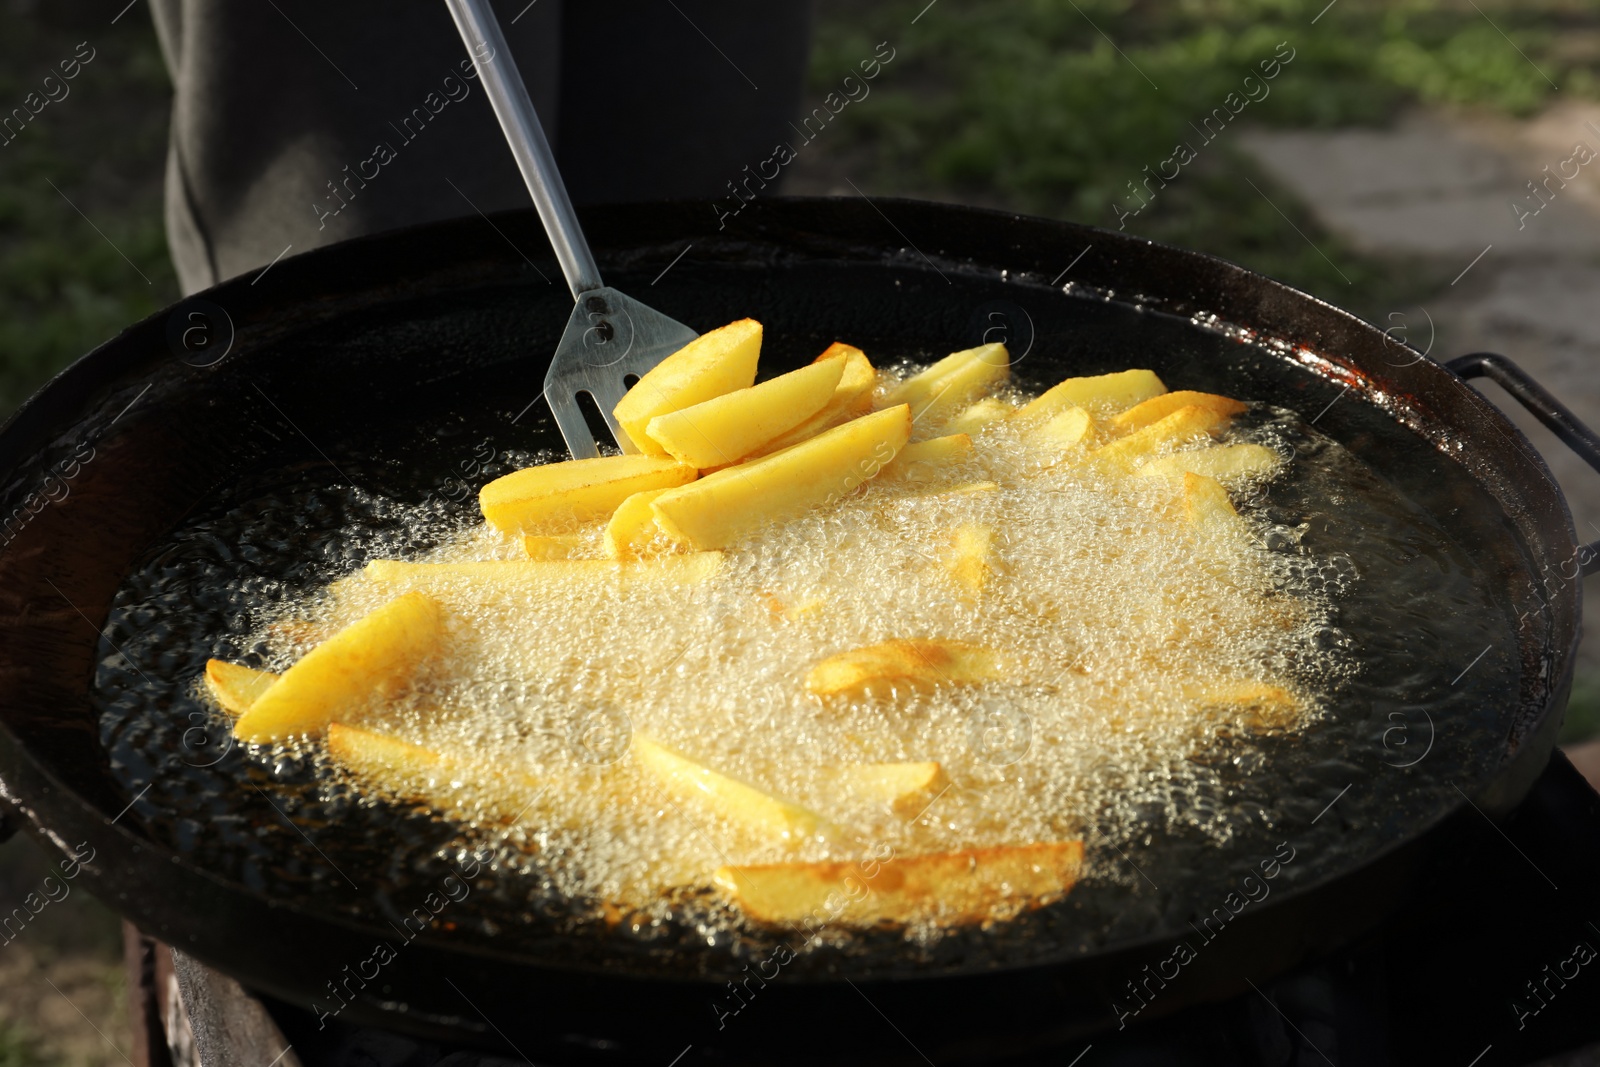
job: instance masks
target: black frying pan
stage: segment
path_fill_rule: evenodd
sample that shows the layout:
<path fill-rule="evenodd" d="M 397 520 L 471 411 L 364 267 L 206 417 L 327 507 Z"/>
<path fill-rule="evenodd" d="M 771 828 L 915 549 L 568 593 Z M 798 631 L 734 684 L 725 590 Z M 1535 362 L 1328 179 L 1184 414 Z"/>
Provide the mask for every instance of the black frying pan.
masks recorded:
<path fill-rule="evenodd" d="M 1338 309 L 1232 265 L 1107 232 L 987 212 L 911 203 L 858 201 L 758 201 L 722 230 L 700 204 L 592 211 L 584 222 L 606 275 L 700 330 L 749 314 L 767 324 L 766 372 L 798 364 L 836 338 L 904 356 L 940 354 L 999 326 L 1029 382 L 1149 365 L 1174 388 L 1204 388 L 1305 412 L 1434 520 L 1495 595 L 1491 623 L 1507 636 L 1463 685 L 1462 711 L 1425 762 L 1398 768 L 1391 729 L 1423 726 L 1374 703 L 1349 713 L 1345 759 L 1298 765 L 1292 739 L 1281 747 L 1283 777 L 1263 784 L 1274 818 L 1234 854 L 1182 853 L 1182 889 L 1148 899 L 1125 887 L 1079 887 L 1065 903 L 996 930 L 968 932 L 919 957 L 883 934 L 803 958 L 766 983 L 744 983 L 766 946 L 706 945 L 692 929 L 663 929 L 650 941 L 575 930 L 547 897 L 491 929 L 481 908 L 525 890 L 526 878 L 452 852 L 448 830 L 411 814 L 316 796 L 291 765 L 269 770 L 242 757 L 202 715 L 184 687 L 206 655 L 224 653 L 235 601 L 162 597 L 158 577 L 224 558 L 256 580 L 282 564 L 284 543 L 315 534 L 315 520 L 261 500 L 305 501 L 341 482 L 413 502 L 430 489 L 451 497 L 456 463 L 486 434 L 503 450 L 560 447 L 536 390 L 569 308 L 536 220 L 526 213 L 437 224 L 315 251 L 221 286 L 136 326 L 62 373 L 0 432 L 0 515 L 10 515 L 0 548 L 0 798 L 27 830 L 65 852 L 93 850 L 81 877 L 143 929 L 265 991 L 337 1017 L 515 1047 L 525 1056 L 666 1063 L 692 1045 L 684 1061 L 830 1059 L 922 1062 L 905 1039 L 939 1062 L 1030 1047 L 1123 1022 L 1133 981 L 1172 957 L 1173 944 L 1265 842 L 1282 838 L 1308 859 L 1152 997 L 1143 1018 L 1222 995 L 1339 945 L 1407 902 L 1413 873 L 1428 849 L 1453 845 L 1451 814 L 1470 796 L 1484 812 L 1504 812 L 1522 796 L 1550 756 L 1571 677 L 1583 572 L 1593 563 L 1546 468 L 1514 426 L 1459 378 Z M 1595 463 L 1595 438 L 1504 359 L 1474 355 L 1454 365 L 1462 376 L 1492 375 Z M 402 937 L 404 917 L 429 893 L 467 880 L 472 893 L 379 965 L 373 947 Z M 1419 650 L 1419 670 L 1454 673 L 1446 650 Z M 141 728 L 184 739 L 162 757 Z M 692 241 L 692 251 L 653 286 L 650 280 Z M 326 578 L 313 567 L 272 579 Z"/>

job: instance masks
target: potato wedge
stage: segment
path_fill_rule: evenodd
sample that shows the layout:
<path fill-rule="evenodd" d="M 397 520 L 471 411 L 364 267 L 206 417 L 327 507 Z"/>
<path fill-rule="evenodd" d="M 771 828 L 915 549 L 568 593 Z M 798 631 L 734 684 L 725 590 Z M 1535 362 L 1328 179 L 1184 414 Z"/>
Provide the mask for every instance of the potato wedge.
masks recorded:
<path fill-rule="evenodd" d="M 1185 519 L 1191 527 L 1198 529 L 1211 529 L 1220 524 L 1231 525 L 1239 520 L 1238 514 L 1222 485 L 1214 478 L 1185 471 L 1183 475 L 1183 499 Z"/>
<path fill-rule="evenodd" d="M 666 541 L 665 535 L 656 524 L 650 504 L 667 489 L 653 489 L 634 494 L 620 504 L 608 523 L 604 533 L 604 541 L 607 557 L 617 560 L 634 560 L 651 553 L 653 543 Z"/>
<path fill-rule="evenodd" d="M 1178 477 L 1185 473 L 1193 473 L 1213 478 L 1225 485 L 1273 475 L 1282 467 L 1284 460 L 1270 448 L 1255 444 L 1232 444 L 1176 453 L 1152 460 L 1138 469 L 1137 474 L 1142 477 Z"/>
<path fill-rule="evenodd" d="M 1209 433 L 1225 423 L 1226 418 L 1209 409 L 1189 404 L 1156 422 L 1104 446 L 1092 454 L 1096 462 L 1115 466 L 1125 470 L 1132 470 L 1142 461 L 1154 456 L 1158 451 Z"/>
<path fill-rule="evenodd" d="M 950 545 L 941 558 L 940 565 L 945 574 L 963 591 L 964 600 L 975 601 L 981 596 L 997 569 L 997 556 L 995 550 L 995 529 L 987 524 L 963 524 L 952 530 Z"/>
<path fill-rule="evenodd" d="M 977 397 L 1007 379 L 1009 375 L 1009 353 L 1004 345 L 995 343 L 955 352 L 899 383 L 882 398 L 877 407 L 884 409 L 904 403 L 910 405 L 914 421 L 933 427 L 956 413 Z"/>
<path fill-rule="evenodd" d="M 1081 407 L 1070 407 L 1037 424 L 1023 435 L 1030 446 L 1053 453 L 1062 460 L 1079 457 L 1094 439 L 1094 421 L 1088 411 Z"/>
<path fill-rule="evenodd" d="M 1188 687 L 1189 694 L 1198 704 L 1208 707 L 1224 707 L 1241 714 L 1246 725 L 1253 729 L 1264 730 L 1278 730 L 1292 727 L 1304 713 L 1305 703 L 1290 690 L 1275 684 L 1256 681 L 1200 684 Z"/>
<path fill-rule="evenodd" d="M 994 397 L 984 397 L 969 405 L 943 424 L 943 429 L 946 434 L 955 434 L 962 433 L 974 435 L 980 432 L 985 428 L 1004 420 L 1016 409 L 1014 405 Z"/>
<path fill-rule="evenodd" d="M 523 537 L 523 545 L 529 559 L 543 561 L 573 559 L 583 558 L 582 552 L 583 538 L 573 534 L 540 535 L 528 534 Z"/>
<path fill-rule="evenodd" d="M 739 461 L 815 414 L 832 398 L 847 363 L 841 356 L 808 365 L 744 389 L 736 390 L 650 419 L 646 432 L 674 458 L 702 470 Z"/>
<path fill-rule="evenodd" d="M 1070 378 L 1059 383 L 1021 407 L 1012 417 L 1028 421 L 1047 418 L 1071 407 L 1084 407 L 1094 414 L 1102 415 L 1125 409 L 1167 391 L 1159 377 L 1149 370 L 1136 369 L 1102 375 Z"/>
<path fill-rule="evenodd" d="M 857 692 L 875 682 L 886 682 L 922 686 L 982 683 L 1002 676 L 1001 657 L 992 650 L 966 642 L 943 639 L 892 639 L 887 641 L 831 655 L 818 663 L 806 674 L 805 685 L 809 692 L 824 697 Z"/>
<path fill-rule="evenodd" d="M 825 770 L 820 776 L 825 786 L 858 798 L 887 804 L 895 813 L 907 817 L 919 816 L 934 799 L 948 787 L 949 781 L 940 763 L 936 761 L 853 764 Z"/>
<path fill-rule="evenodd" d="M 929 919 L 945 925 L 976 923 L 1036 908 L 1066 895 L 1077 882 L 1083 859 L 1082 841 L 960 850 L 877 861 L 773 864 L 718 868 L 713 881 L 729 893 L 749 918 L 768 923 L 836 922 L 853 926 L 872 926 L 880 923 L 903 924 Z"/>
<path fill-rule="evenodd" d="M 631 750 L 641 764 L 655 774 L 670 797 L 699 811 L 706 811 L 761 835 L 795 845 L 817 836 L 840 837 L 839 829 L 817 813 L 717 771 L 634 731 L 630 741 Z"/>
<path fill-rule="evenodd" d="M 1182 390 L 1152 397 L 1110 418 L 1111 430 L 1117 435 L 1131 433 L 1157 422 L 1185 406 L 1200 406 L 1226 418 L 1230 418 L 1245 411 L 1249 405 L 1228 397 L 1196 391 Z"/>
<path fill-rule="evenodd" d="M 251 706 L 280 676 L 276 674 L 217 659 L 209 659 L 206 666 L 205 679 L 207 691 L 225 712 L 235 717 L 244 714 Z"/>
<path fill-rule="evenodd" d="M 908 407 L 902 405 L 853 420 L 776 454 L 731 467 L 661 495 L 651 504 L 658 524 L 673 537 L 699 550 L 722 549 L 763 527 L 841 498 L 881 471 L 906 444 L 912 426 Z"/>
<path fill-rule="evenodd" d="M 961 433 L 906 444 L 882 472 L 883 477 L 897 480 L 923 481 L 936 477 L 946 468 L 970 459 L 973 451 L 971 435 Z"/>
<path fill-rule="evenodd" d="M 650 489 L 676 487 L 693 481 L 698 475 L 696 468 L 665 456 L 621 455 L 550 463 L 523 469 L 489 482 L 479 492 L 480 509 L 488 523 L 507 533 L 562 533 L 588 522 L 608 518 L 629 495 Z"/>
<path fill-rule="evenodd" d="M 386 603 L 328 639 L 293 665 L 243 713 L 234 725 L 234 736 L 245 742 L 269 743 L 300 734 L 321 734 L 331 722 L 358 710 L 373 697 L 391 693 L 407 684 L 423 663 L 438 651 L 444 640 L 445 613 L 434 599 L 419 593 L 408 593 Z"/>
<path fill-rule="evenodd" d="M 877 373 L 863 352 L 853 346 L 835 342 L 815 362 L 842 357 L 845 361 L 844 370 L 832 396 L 821 409 L 801 423 L 758 448 L 749 458 L 757 458 L 772 454 L 811 438 L 824 431 L 869 413 L 872 409 L 872 391 L 877 381 Z"/>
<path fill-rule="evenodd" d="M 690 585 L 711 579 L 720 572 L 724 560 L 721 552 L 700 552 L 632 562 L 614 560 L 484 561 L 449 564 L 416 563 L 397 560 L 373 560 L 359 573 L 372 581 L 412 587 L 447 589 L 453 584 L 465 584 L 480 592 L 499 587 L 525 593 L 571 596 L 573 584 L 603 587 L 618 583 L 651 583 Z"/>
<path fill-rule="evenodd" d="M 549 785 L 528 774 L 506 771 L 504 767 L 491 761 L 448 755 L 392 736 L 336 722 L 328 726 L 326 745 L 329 755 L 368 786 L 413 802 L 420 802 L 450 816 L 487 817 L 501 823 L 511 823 L 528 810 Z"/>
<path fill-rule="evenodd" d="M 643 454 L 662 455 L 665 448 L 648 435 L 647 428 L 651 419 L 754 384 L 763 333 L 761 323 L 747 318 L 705 333 L 652 368 L 627 392 L 612 413 L 636 448 Z"/>

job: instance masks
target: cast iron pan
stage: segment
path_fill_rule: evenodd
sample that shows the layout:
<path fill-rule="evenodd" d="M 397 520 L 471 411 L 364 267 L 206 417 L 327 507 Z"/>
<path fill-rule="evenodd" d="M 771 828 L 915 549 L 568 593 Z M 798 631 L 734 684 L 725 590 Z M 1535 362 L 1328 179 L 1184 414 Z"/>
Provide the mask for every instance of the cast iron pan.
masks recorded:
<path fill-rule="evenodd" d="M 442 488 L 479 437 L 497 453 L 560 447 L 537 391 L 570 303 L 531 213 L 441 223 L 322 249 L 217 287 L 130 329 L 59 375 L 0 431 L 0 709 L 0 798 L 29 833 L 81 858 L 84 881 L 144 930 L 270 994 L 337 1017 L 506 1047 L 535 1058 L 656 1063 L 798 1061 L 946 1062 L 1028 1048 L 1227 995 L 1346 941 L 1409 901 L 1412 874 L 1428 848 L 1453 847 L 1458 822 L 1509 810 L 1549 759 L 1571 676 L 1583 570 L 1592 564 L 1548 471 L 1518 430 L 1458 377 L 1339 309 L 1225 262 L 1111 233 L 991 212 L 895 201 L 759 200 L 723 229 L 702 205 L 646 205 L 590 211 L 583 220 L 608 279 L 700 330 L 750 314 L 766 323 L 765 373 L 800 364 L 836 338 L 882 354 L 929 357 L 1003 331 L 1025 383 L 1149 365 L 1173 388 L 1209 389 L 1304 412 L 1431 518 L 1495 593 L 1482 624 L 1505 635 L 1460 686 L 1460 714 L 1437 732 L 1392 702 L 1358 707 L 1342 759 L 1289 767 L 1257 835 L 1230 850 L 1177 852 L 1178 891 L 1081 887 L 1061 906 L 918 953 L 885 936 L 797 960 L 768 981 L 749 980 L 771 945 L 707 943 L 692 930 L 662 930 L 650 943 L 573 931 L 550 900 L 509 927 L 483 909 L 525 884 L 494 861 L 478 863 L 414 814 L 324 803 L 229 745 L 185 688 L 232 623 L 204 598 L 139 600 L 139 583 L 205 558 L 248 570 L 283 566 L 272 541 L 315 535 L 315 523 L 251 501 L 343 484 L 408 501 Z M 1297 854 L 1271 898 L 1246 909 L 1171 981 L 1149 982 L 1199 916 L 1281 839 Z M 1499 356 L 1462 360 L 1462 374 L 1493 374 L 1590 459 L 1600 456 L 1588 431 Z M 410 938 L 402 923 L 427 893 L 468 883 L 471 894 Z M 1415 669 L 1447 678 L 1473 654 L 1419 643 Z M 1400 727 L 1411 734 L 1415 764 L 1395 757 Z M 163 755 L 149 731 L 183 740 Z M 1413 634 L 1361 636 L 1416 647 Z M 376 944 L 400 948 L 374 964 Z"/>

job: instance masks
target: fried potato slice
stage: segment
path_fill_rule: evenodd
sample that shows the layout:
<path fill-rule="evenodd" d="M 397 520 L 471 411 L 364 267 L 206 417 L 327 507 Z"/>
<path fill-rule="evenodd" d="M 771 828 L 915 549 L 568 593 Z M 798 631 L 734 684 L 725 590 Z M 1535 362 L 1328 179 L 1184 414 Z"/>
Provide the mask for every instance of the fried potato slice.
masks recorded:
<path fill-rule="evenodd" d="M 1003 344 L 993 343 L 953 353 L 893 387 L 877 405 L 882 409 L 904 403 L 910 405 L 914 421 L 934 428 L 977 397 L 1007 379 L 1009 375 L 1009 353 Z"/>
<path fill-rule="evenodd" d="M 1015 405 L 995 397 L 984 397 L 974 402 L 956 414 L 944 424 L 943 429 L 946 434 L 966 433 L 973 436 L 989 426 L 1004 420 L 1016 410 Z"/>
<path fill-rule="evenodd" d="M 444 640 L 445 613 L 434 599 L 420 593 L 408 593 L 390 601 L 335 634 L 298 661 L 250 705 L 235 723 L 234 735 L 243 742 L 268 743 L 299 734 L 321 734 L 330 723 L 359 708 L 375 696 L 390 694 L 407 684 L 422 664 L 438 651 Z"/>
<path fill-rule="evenodd" d="M 1074 458 L 1082 454 L 1094 439 L 1094 421 L 1088 411 L 1081 407 L 1070 407 L 1050 417 L 1042 423 L 1036 425 L 1024 435 L 1028 445 L 1055 453 L 1061 459 Z"/>
<path fill-rule="evenodd" d="M 801 423 L 758 448 L 748 459 L 772 454 L 811 438 L 824 431 L 869 413 L 872 409 L 872 391 L 877 381 L 877 372 L 863 352 L 854 346 L 835 341 L 814 363 L 843 356 L 845 363 L 844 370 L 831 398 L 821 409 Z"/>
<path fill-rule="evenodd" d="M 651 489 L 676 487 L 693 481 L 699 474 L 693 466 L 660 455 L 621 455 L 556 462 L 522 469 L 489 482 L 479 492 L 480 509 L 488 523 L 507 533 L 561 533 L 588 522 L 608 518 L 629 495 Z"/>
<path fill-rule="evenodd" d="M 1242 714 L 1245 722 L 1250 728 L 1260 730 L 1279 730 L 1289 728 L 1296 724 L 1305 711 L 1305 703 L 1295 694 L 1281 685 L 1257 681 L 1234 681 L 1193 685 L 1188 688 L 1188 696 L 1203 707 L 1228 707 Z"/>
<path fill-rule="evenodd" d="M 646 432 L 674 458 L 702 470 L 737 462 L 818 412 L 833 396 L 847 363 L 843 355 L 812 364 L 743 389 L 739 389 L 650 419 Z"/>
<path fill-rule="evenodd" d="M 1012 417 L 1027 421 L 1046 418 L 1072 407 L 1083 407 L 1093 413 L 1103 415 L 1122 410 L 1168 391 L 1159 377 L 1149 370 L 1133 369 L 1109 374 L 1068 378 L 1022 406 Z"/>
<path fill-rule="evenodd" d="M 724 548 L 763 527 L 794 516 L 810 508 L 833 503 L 881 471 L 905 445 L 912 425 L 908 407 L 902 405 L 858 418 L 780 452 L 723 470 L 659 496 L 651 505 L 658 524 L 670 535 L 696 549 L 706 550 Z"/>
<path fill-rule="evenodd" d="M 650 504 L 667 489 L 653 489 L 634 494 L 621 503 L 608 522 L 604 534 L 604 543 L 607 557 L 617 560 L 633 560 L 652 553 L 653 543 L 666 542 L 665 534 L 656 523 Z"/>
<path fill-rule="evenodd" d="M 927 920 L 952 925 L 982 922 L 1036 908 L 1065 896 L 1077 882 L 1083 859 L 1082 841 L 973 849 L 863 862 L 790 863 L 719 867 L 714 876 L 715 884 L 730 894 L 747 916 L 760 922 L 790 924 L 820 919 L 852 926 L 898 925 Z"/>
<path fill-rule="evenodd" d="M 892 639 L 883 642 L 834 654 L 817 663 L 807 674 L 804 684 L 810 693 L 825 697 L 858 691 L 876 681 L 926 686 L 979 683 L 1002 677 L 1001 657 L 991 649 L 961 641 L 944 639 Z"/>
<path fill-rule="evenodd" d="M 754 384 L 763 333 L 760 322 L 746 318 L 705 333 L 652 368 L 624 395 L 612 412 L 628 438 L 641 453 L 660 455 L 666 450 L 646 432 L 651 419 Z"/>
<path fill-rule="evenodd" d="M 970 523 L 957 526 L 951 533 L 950 544 L 939 563 L 946 575 L 962 589 L 965 599 L 975 601 L 981 596 L 997 569 L 997 557 L 994 545 L 996 532 L 993 526 L 986 524 Z"/>
<path fill-rule="evenodd" d="M 742 826 L 762 836 L 795 845 L 814 837 L 841 837 L 839 829 L 815 812 L 715 770 L 635 731 L 630 740 L 631 751 L 641 764 L 656 775 L 668 795 L 674 800 L 714 814 L 729 822 Z"/>
<path fill-rule="evenodd" d="M 1195 405 L 1188 405 L 1143 428 L 1104 446 L 1093 453 L 1095 461 L 1130 471 L 1141 461 L 1153 456 L 1160 450 L 1208 434 L 1225 423 L 1225 417 L 1209 409 Z"/>
<path fill-rule="evenodd" d="M 722 552 L 698 552 L 639 561 L 599 560 L 522 560 L 455 563 L 421 563 L 397 560 L 372 560 L 359 574 L 372 581 L 430 588 L 447 588 L 458 582 L 485 589 L 496 587 L 514 588 L 521 592 L 548 592 L 552 595 L 570 595 L 573 583 L 605 587 L 614 583 L 660 583 L 691 585 L 711 579 L 719 573 L 724 562 Z"/>
<path fill-rule="evenodd" d="M 368 786 L 414 802 L 421 802 L 451 817 L 487 817 L 501 823 L 511 823 L 528 810 L 549 785 L 530 775 L 507 770 L 495 762 L 446 754 L 384 734 L 336 722 L 329 725 L 325 744 L 329 755 Z"/>
<path fill-rule="evenodd" d="M 1186 472 L 1212 477 L 1225 485 L 1253 479 L 1271 477 L 1283 464 L 1283 459 L 1271 449 L 1257 444 L 1231 444 L 1190 451 L 1179 452 L 1152 460 L 1138 469 L 1137 474 L 1142 477 L 1177 477 Z"/>
<path fill-rule="evenodd" d="M 528 534 L 523 537 L 523 545 L 529 559 L 543 561 L 573 559 L 583 558 L 583 540 L 580 536 L 571 534 L 541 535 Z"/>
<path fill-rule="evenodd" d="M 234 717 L 244 714 L 259 697 L 280 678 L 278 674 L 212 658 L 206 662 L 205 679 L 207 691 L 223 710 Z"/>
<path fill-rule="evenodd" d="M 970 435 L 961 433 L 906 444 L 882 472 L 884 477 L 900 480 L 920 481 L 935 477 L 945 468 L 965 461 L 972 456 L 973 444 Z"/>
<path fill-rule="evenodd" d="M 940 763 L 936 761 L 898 762 L 854 764 L 827 769 L 819 775 L 827 786 L 859 798 L 887 804 L 897 814 L 907 817 L 920 815 L 934 799 L 948 787 L 949 781 Z"/>
<path fill-rule="evenodd" d="M 1152 397 L 1110 418 L 1111 430 L 1118 435 L 1130 433 L 1153 424 L 1186 406 L 1202 407 L 1226 418 L 1230 418 L 1245 411 L 1249 405 L 1229 397 L 1189 390 L 1181 390 Z"/>

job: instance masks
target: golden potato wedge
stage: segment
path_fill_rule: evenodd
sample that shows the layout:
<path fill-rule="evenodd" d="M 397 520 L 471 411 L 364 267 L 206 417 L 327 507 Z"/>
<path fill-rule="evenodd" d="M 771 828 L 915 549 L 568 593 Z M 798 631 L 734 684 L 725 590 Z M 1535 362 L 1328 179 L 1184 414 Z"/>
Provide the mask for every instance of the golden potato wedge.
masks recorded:
<path fill-rule="evenodd" d="M 1228 397 L 1190 390 L 1182 390 L 1152 397 L 1112 417 L 1109 423 L 1114 434 L 1121 435 L 1133 432 L 1155 423 L 1186 406 L 1200 406 L 1226 418 L 1230 418 L 1245 411 L 1249 405 Z"/>
<path fill-rule="evenodd" d="M 904 403 L 910 405 L 914 421 L 933 427 L 956 413 L 977 397 L 1007 379 L 1009 375 L 1009 353 L 1004 345 L 995 343 L 955 352 L 899 383 L 884 396 L 877 406 L 882 410 Z"/>
<path fill-rule="evenodd" d="M 651 419 L 754 384 L 763 333 L 761 323 L 747 318 L 705 333 L 646 372 L 613 409 L 613 415 L 640 453 L 662 455 L 665 449 L 648 435 L 647 428 Z"/>
<path fill-rule="evenodd" d="M 654 773 L 669 796 L 675 801 L 689 805 L 698 811 L 708 811 L 730 822 L 769 838 L 796 845 L 816 836 L 840 838 L 840 831 L 822 816 L 797 804 L 780 798 L 747 783 L 721 773 L 635 731 L 630 740 L 631 750 L 642 765 Z"/>
<path fill-rule="evenodd" d="M 1194 405 L 1188 405 L 1137 431 L 1111 442 L 1093 453 L 1095 462 L 1126 470 L 1133 470 L 1138 463 L 1155 455 L 1158 451 L 1209 433 L 1226 422 L 1226 418 L 1209 409 Z"/>
<path fill-rule="evenodd" d="M 510 771 L 493 761 L 448 755 L 392 736 L 336 722 L 328 726 L 326 746 L 329 755 L 368 787 L 411 801 L 423 803 L 449 816 L 486 817 L 505 824 L 517 820 L 546 790 L 547 784 L 527 774 Z"/>
<path fill-rule="evenodd" d="M 1138 469 L 1137 474 L 1143 477 L 1178 477 L 1185 473 L 1193 473 L 1213 478 L 1225 485 L 1274 475 L 1283 464 L 1282 458 L 1273 450 L 1257 444 L 1232 444 L 1176 453 L 1152 460 Z"/>
<path fill-rule="evenodd" d="M 949 547 L 940 560 L 941 569 L 963 592 L 965 599 L 975 602 L 982 594 L 997 569 L 997 555 L 995 549 L 995 529 L 987 524 L 962 524 L 952 531 Z"/>
<path fill-rule="evenodd" d="M 629 562 L 608 559 L 588 560 L 523 560 L 433 564 L 394 560 L 373 560 L 359 573 L 367 579 L 388 584 L 446 589 L 457 582 L 485 590 L 495 587 L 513 588 L 521 592 L 569 596 L 573 583 L 600 587 L 618 583 L 656 583 L 690 585 L 714 578 L 721 570 L 724 556 L 719 552 L 698 552 Z"/>
<path fill-rule="evenodd" d="M 374 697 L 389 694 L 405 685 L 443 643 L 445 616 L 437 602 L 422 593 L 409 593 L 392 600 L 343 629 L 299 660 L 251 704 L 235 723 L 234 736 L 245 742 L 269 743 L 300 734 L 321 734 L 332 721 L 357 711 Z"/>
<path fill-rule="evenodd" d="M 778 452 L 815 436 L 824 431 L 869 413 L 872 409 L 872 392 L 877 380 L 877 373 L 862 351 L 852 346 L 836 342 L 814 362 L 841 357 L 845 360 L 844 370 L 832 396 L 821 409 L 801 423 L 758 448 L 749 458 L 757 458 Z"/>
<path fill-rule="evenodd" d="M 480 509 L 488 523 L 507 533 L 561 533 L 588 522 L 608 518 L 627 496 L 650 489 L 676 487 L 693 481 L 699 474 L 694 467 L 668 457 L 655 455 L 619 455 L 550 463 L 523 469 L 489 482 L 479 492 Z"/>
<path fill-rule="evenodd" d="M 651 489 L 632 495 L 620 504 L 608 523 L 604 533 L 604 541 L 607 557 L 618 560 L 633 560 L 652 553 L 652 548 L 667 539 L 656 523 L 650 504 L 667 489 Z"/>
<path fill-rule="evenodd" d="M 819 776 L 827 789 L 835 789 L 858 798 L 887 804 L 895 813 L 907 817 L 919 816 L 934 799 L 948 787 L 949 781 L 940 763 L 936 761 L 901 762 L 856 764 L 827 769 Z"/>
<path fill-rule="evenodd" d="M 883 477 L 897 480 L 924 481 L 938 476 L 946 468 L 970 459 L 973 451 L 971 435 L 960 433 L 906 444 L 882 472 Z"/>
<path fill-rule="evenodd" d="M 1220 523 L 1228 524 L 1238 522 L 1239 516 L 1223 486 L 1214 478 L 1189 472 L 1183 472 L 1183 499 L 1185 520 L 1193 527 L 1199 529 L 1211 528 Z"/>
<path fill-rule="evenodd" d="M 714 876 L 715 883 L 730 894 L 749 918 L 769 923 L 835 922 L 856 927 L 932 920 L 947 925 L 982 922 L 1036 908 L 1066 895 L 1077 881 L 1084 857 L 1082 841 L 974 849 L 858 862 L 791 863 L 719 867 Z"/>
<path fill-rule="evenodd" d="M 673 537 L 701 551 L 725 547 L 767 525 L 790 518 L 810 508 L 833 503 L 881 471 L 893 459 L 909 438 L 911 420 L 908 407 L 902 405 L 858 418 L 776 454 L 737 465 L 660 495 L 651 505 L 658 524 Z"/>
<path fill-rule="evenodd" d="M 841 356 L 808 365 L 752 386 L 740 389 L 650 419 L 646 432 L 674 458 L 702 470 L 739 461 L 820 411 L 835 393 L 847 361 Z"/>
<path fill-rule="evenodd" d="M 1066 379 L 1022 406 L 1012 417 L 1027 421 L 1046 418 L 1072 407 L 1082 407 L 1094 414 L 1104 415 L 1127 408 L 1167 391 L 1159 377 L 1149 370 L 1136 369 L 1102 375 L 1078 377 Z"/>
<path fill-rule="evenodd" d="M 892 639 L 887 641 L 831 655 L 818 663 L 806 674 L 805 685 L 809 692 L 824 697 L 856 692 L 876 681 L 922 686 L 982 683 L 1002 676 L 1001 657 L 991 649 L 961 641 L 942 639 Z"/>
<path fill-rule="evenodd" d="M 1052 454 L 1062 460 L 1075 458 L 1082 455 L 1095 438 L 1093 418 L 1086 409 L 1079 407 L 1070 407 L 1035 425 L 1025 433 L 1024 438 L 1029 445 Z"/>
<path fill-rule="evenodd" d="M 244 714 L 251 706 L 280 676 L 276 674 L 217 659 L 209 659 L 206 664 L 205 677 L 207 691 L 223 710 L 234 717 Z"/>
<path fill-rule="evenodd" d="M 1016 408 L 1013 404 L 995 397 L 984 397 L 969 405 L 943 424 L 943 429 L 946 434 L 956 434 L 961 433 L 975 435 L 987 427 L 1002 421 L 1008 417 Z"/>
<path fill-rule="evenodd" d="M 583 538 L 572 534 L 538 535 L 530 534 L 523 537 L 523 545 L 529 559 L 543 561 L 573 559 L 583 558 Z"/>

